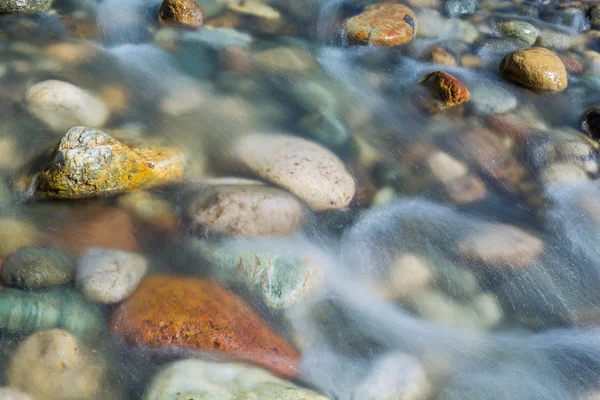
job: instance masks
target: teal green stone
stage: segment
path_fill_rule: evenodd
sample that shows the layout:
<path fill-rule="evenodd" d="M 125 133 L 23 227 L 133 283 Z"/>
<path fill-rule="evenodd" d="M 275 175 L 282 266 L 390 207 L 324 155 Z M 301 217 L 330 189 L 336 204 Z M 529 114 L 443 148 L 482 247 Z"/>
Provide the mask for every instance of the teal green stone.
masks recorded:
<path fill-rule="evenodd" d="M 533 25 L 529 23 L 522 21 L 505 21 L 499 25 L 499 29 L 501 34 L 506 37 L 511 38 L 515 38 L 521 40 L 529 45 L 533 45 L 535 43 L 539 33 L 538 29 Z"/>
<path fill-rule="evenodd" d="M 104 323 L 103 318 L 98 308 L 86 302 L 77 291 L 70 289 L 58 289 L 42 292 L 31 292 L 9 288 L 0 291 L 0 330 L 12 333 L 29 333 L 46 329 L 58 328 L 67 330 L 83 339 L 91 339 L 97 336 L 102 331 Z"/>

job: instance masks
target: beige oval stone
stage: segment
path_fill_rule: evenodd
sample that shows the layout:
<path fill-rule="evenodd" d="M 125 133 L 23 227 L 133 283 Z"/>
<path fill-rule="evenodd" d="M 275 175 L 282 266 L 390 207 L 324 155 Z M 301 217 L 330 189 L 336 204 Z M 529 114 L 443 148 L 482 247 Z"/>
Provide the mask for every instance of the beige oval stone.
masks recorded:
<path fill-rule="evenodd" d="M 356 188 L 354 180 L 338 157 L 326 148 L 316 143 L 297 137 L 286 135 L 264 134 L 257 133 L 244 136 L 236 141 L 231 148 L 232 163 L 258 177 L 283 188 L 300 198 L 316 211 L 321 211 L 344 208 L 348 205 L 354 196 Z"/>
<path fill-rule="evenodd" d="M 103 364 L 96 360 L 90 350 L 80 343 L 78 339 L 67 331 L 55 329 L 38 332 L 30 336 L 21 343 L 13 355 L 8 373 L 8 379 L 10 386 L 27 393 L 37 399 L 52 400 L 70 400 L 93 399 L 100 391 L 104 382 L 105 370 Z"/>
<path fill-rule="evenodd" d="M 532 89 L 543 90 L 558 92 L 567 88 L 568 82 L 567 72 L 563 63 L 557 55 L 545 48 L 538 47 L 513 52 L 504 57 L 500 64 L 500 71 L 505 78 L 512 81 Z"/>
<path fill-rule="evenodd" d="M 458 242 L 457 247 L 458 254 L 467 259 L 488 266 L 516 270 L 525 268 L 534 261 L 539 258 L 544 248 L 544 244 L 542 240 L 523 230 L 514 226 L 503 224 L 487 224 L 467 235 Z"/>
<path fill-rule="evenodd" d="M 302 223 L 302 204 L 296 197 L 281 189 L 260 185 L 232 185 L 226 184 L 206 186 L 196 195 L 188 208 L 188 216 L 194 225 L 196 229 L 219 235 L 236 235 L 249 237 L 268 236 L 282 236 L 290 234 L 299 228 Z"/>
<path fill-rule="evenodd" d="M 27 110 L 53 130 L 62 133 L 74 126 L 85 125 L 96 127 L 101 127 L 109 119 L 109 111 L 99 98 L 87 91 L 67 82 L 56 80 L 47 80 L 33 85 L 26 93 Z"/>

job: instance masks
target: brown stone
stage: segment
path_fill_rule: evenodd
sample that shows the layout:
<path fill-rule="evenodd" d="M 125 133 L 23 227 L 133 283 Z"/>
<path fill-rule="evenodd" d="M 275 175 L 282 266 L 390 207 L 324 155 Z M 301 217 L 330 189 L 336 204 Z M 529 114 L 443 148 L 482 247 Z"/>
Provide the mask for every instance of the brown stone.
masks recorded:
<path fill-rule="evenodd" d="M 140 346 L 154 348 L 184 348 L 204 352 L 221 354 L 228 357 L 257 364 L 267 368 L 283 377 L 292 378 L 298 375 L 299 353 L 276 332 L 245 302 L 235 294 L 218 286 L 210 281 L 190 277 L 160 276 L 151 276 L 144 280 L 133 295 L 115 310 L 110 325 L 112 331 L 130 344 Z"/>
<path fill-rule="evenodd" d="M 459 80 L 450 74 L 440 71 L 436 71 L 431 73 L 424 75 L 420 82 L 423 85 L 430 89 L 430 90 L 442 103 L 442 108 L 458 105 L 468 101 L 470 97 L 467 87 Z"/>
<path fill-rule="evenodd" d="M 506 79 L 522 85 L 529 88 L 544 91 L 559 92 L 567 88 L 568 83 L 567 72 L 565 66 L 559 57 L 549 50 L 541 47 L 526 49 L 513 52 L 504 57 L 500 64 L 500 72 Z"/>
<path fill-rule="evenodd" d="M 368 44 L 380 46 L 395 46 L 409 41 L 415 36 L 417 29 L 417 19 L 412 10 L 403 4 L 383 2 L 371 5 L 365 8 L 363 12 L 349 19 L 346 24 L 346 31 L 349 39 L 353 42 L 360 44 Z"/>
<path fill-rule="evenodd" d="M 160 23 L 167 25 L 173 25 L 185 28 L 189 28 L 193 29 L 202 26 L 204 21 L 204 14 L 202 8 L 197 4 L 196 0 L 164 0 L 159 10 L 158 19 Z"/>
<path fill-rule="evenodd" d="M 422 57 L 423 60 L 429 62 L 436 64 L 451 66 L 457 66 L 458 64 L 455 57 L 451 53 L 447 51 L 442 47 L 436 46 L 425 51 Z"/>
<path fill-rule="evenodd" d="M 97 206 L 87 206 L 69 213 L 69 218 L 61 218 L 59 223 L 50 223 L 48 229 L 54 244 L 58 244 L 67 249 L 76 256 L 89 248 L 98 247 L 128 251 L 135 251 L 139 248 L 133 221 L 127 212 L 118 208 Z"/>

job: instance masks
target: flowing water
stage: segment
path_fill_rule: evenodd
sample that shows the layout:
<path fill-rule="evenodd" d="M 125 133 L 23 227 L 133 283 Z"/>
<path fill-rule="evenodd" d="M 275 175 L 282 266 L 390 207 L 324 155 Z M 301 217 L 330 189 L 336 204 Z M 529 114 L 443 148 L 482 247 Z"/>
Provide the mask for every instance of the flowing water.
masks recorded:
<path fill-rule="evenodd" d="M 418 21 L 416 38 L 397 47 L 359 46 L 348 41 L 344 23 L 374 1 L 344 0 L 258 0 L 282 15 L 276 30 L 259 17 L 236 15 L 223 0 L 199 0 L 205 12 L 204 27 L 185 30 L 156 23 L 160 0 L 55 0 L 51 12 L 0 14 L 0 255 L 6 264 L 12 253 L 26 246 L 58 246 L 78 261 L 89 247 L 135 252 L 148 261 L 148 274 L 202 276 L 239 294 L 301 354 L 294 383 L 333 399 L 600 399 L 600 230 L 600 194 L 596 134 L 591 139 L 582 130 L 579 119 L 585 109 L 600 102 L 599 38 L 591 1 L 409 1 Z M 274 235 L 218 233 L 198 228 L 190 216 L 190 202 L 208 189 L 210 177 L 258 177 L 231 163 L 231 144 L 254 132 L 295 135 L 323 145 L 342 160 L 357 189 L 349 205 L 317 212 L 302 204 L 302 224 Z M 56 327 L 73 331 L 106 364 L 107 376 L 99 389 L 63 399 L 148 399 L 153 375 L 176 359 L 215 356 L 182 349 L 133 347 L 115 333 L 111 322 L 121 300 L 107 304 L 82 299 L 84 312 L 57 318 L 58 323 L 30 324 L 6 293 L 41 296 L 39 302 L 49 304 L 54 289 L 79 300 L 79 278 L 53 289 L 28 287 L 4 274 L 0 310 L 3 386 L 16 386 L 39 400 L 61 398 L 32 386 L 48 387 L 42 374 L 24 382 L 13 373 L 18 346 L 36 330 Z M 162 143 L 182 151 L 186 159 L 184 179 L 144 191 L 148 196 L 114 195 L 58 200 L 33 196 L 26 180 L 51 154 L 66 131 L 74 125 L 89 125 L 127 143 Z M 532 91 L 502 77 L 497 66 L 509 52 L 542 45 L 559 55 L 568 72 L 568 88 L 558 93 Z M 98 97 L 110 115 L 94 124 L 98 106 L 76 98 L 72 111 L 55 108 L 56 118 L 36 113 L 27 92 L 35 83 L 50 80 L 66 81 Z M 455 76 L 469 88 L 470 100 L 463 105 L 433 110 L 430 93 L 419 82 L 426 73 L 442 70 Z M 260 253 L 284 260 L 310 260 L 305 285 L 290 290 L 288 264 L 265 285 L 255 274 Z M 504 21 L 528 22 L 537 29 L 536 45 L 503 33 L 499 26 Z M 90 326 L 82 315 L 91 310 L 99 315 L 100 326 Z M 236 254 L 253 254 L 247 266 L 243 261 L 217 261 Z M 448 3 L 468 10 L 459 15 L 448 16 Z M 69 125 L 69 112 L 80 112 L 79 123 Z M 237 191 L 248 182 L 229 180 Z M 217 398 L 180 394 L 179 399 Z"/>

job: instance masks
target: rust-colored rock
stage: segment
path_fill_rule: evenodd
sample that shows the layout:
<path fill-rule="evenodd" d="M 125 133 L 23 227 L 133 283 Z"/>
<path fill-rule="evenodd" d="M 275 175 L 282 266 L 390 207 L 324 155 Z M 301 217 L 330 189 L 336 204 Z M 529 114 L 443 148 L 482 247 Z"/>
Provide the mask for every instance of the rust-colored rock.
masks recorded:
<path fill-rule="evenodd" d="M 441 105 L 443 108 L 458 105 L 468 101 L 470 97 L 470 94 L 466 86 L 459 80 L 453 76 L 445 72 L 439 71 L 435 71 L 423 76 L 420 83 L 428 88 L 437 99 L 441 101 Z"/>
<path fill-rule="evenodd" d="M 159 10 L 158 19 L 160 23 L 167 25 L 173 25 L 185 28 L 193 29 L 202 26 L 204 22 L 204 13 L 201 7 L 197 4 L 196 0 L 164 0 Z"/>
<path fill-rule="evenodd" d="M 133 295 L 115 310 L 111 323 L 111 330 L 130 344 L 153 348 L 161 348 L 176 347 L 212 353 L 218 352 L 228 357 L 257 364 L 273 371 L 283 377 L 292 378 L 298 374 L 299 353 L 276 332 L 268 326 L 252 308 L 239 297 L 207 280 L 188 277 L 165 276 L 155 275 L 144 280 Z"/>
<path fill-rule="evenodd" d="M 183 155 L 176 149 L 144 146 L 132 148 L 120 142 L 103 132 L 92 128 L 82 127 L 74 127 L 67 132 L 60 141 L 51 161 L 33 178 L 32 191 L 40 197 L 77 199 L 107 194 L 122 193 L 161 185 L 182 180 L 184 166 Z"/>
<path fill-rule="evenodd" d="M 403 4 L 384 2 L 371 5 L 366 7 L 364 11 L 356 16 L 349 19 L 346 24 L 346 32 L 349 39 L 353 42 L 361 44 L 368 44 L 380 46 L 395 46 L 409 41 L 415 36 L 417 29 L 417 19 L 412 10 Z"/>

